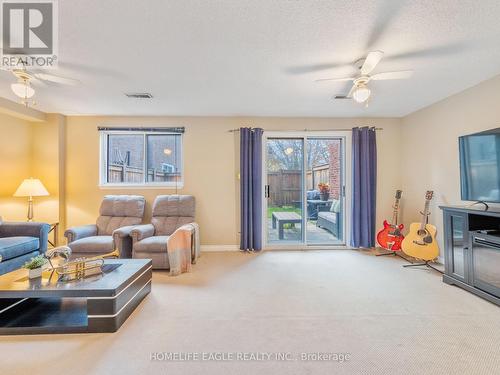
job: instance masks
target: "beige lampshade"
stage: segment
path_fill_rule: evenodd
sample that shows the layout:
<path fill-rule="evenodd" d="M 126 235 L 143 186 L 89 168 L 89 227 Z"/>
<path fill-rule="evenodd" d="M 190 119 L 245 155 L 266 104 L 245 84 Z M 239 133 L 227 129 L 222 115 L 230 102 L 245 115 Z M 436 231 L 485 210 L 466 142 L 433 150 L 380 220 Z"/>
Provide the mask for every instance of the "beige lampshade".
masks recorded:
<path fill-rule="evenodd" d="M 45 187 L 39 179 L 30 178 L 24 180 L 18 188 L 14 194 L 14 197 L 19 197 L 48 196 L 49 194 Z"/>

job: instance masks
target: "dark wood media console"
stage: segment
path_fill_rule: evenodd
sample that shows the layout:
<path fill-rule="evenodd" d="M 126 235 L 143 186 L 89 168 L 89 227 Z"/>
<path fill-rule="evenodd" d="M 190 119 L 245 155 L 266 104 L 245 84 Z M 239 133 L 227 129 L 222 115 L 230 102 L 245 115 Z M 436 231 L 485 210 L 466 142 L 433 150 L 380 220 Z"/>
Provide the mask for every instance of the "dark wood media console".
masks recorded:
<path fill-rule="evenodd" d="M 500 208 L 490 208 L 486 210 L 482 205 L 476 207 L 442 206 L 444 220 L 444 237 L 445 273 L 442 280 L 449 284 L 458 286 L 500 306 Z"/>

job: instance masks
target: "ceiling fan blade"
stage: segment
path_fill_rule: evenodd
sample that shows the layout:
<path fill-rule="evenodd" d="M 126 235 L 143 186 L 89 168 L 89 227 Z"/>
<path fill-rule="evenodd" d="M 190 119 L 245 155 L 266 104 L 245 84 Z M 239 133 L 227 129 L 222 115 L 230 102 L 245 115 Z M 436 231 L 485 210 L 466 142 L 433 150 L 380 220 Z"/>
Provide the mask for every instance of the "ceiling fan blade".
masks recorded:
<path fill-rule="evenodd" d="M 39 80 L 68 85 L 76 85 L 80 83 L 80 81 L 75 79 L 68 78 L 45 73 L 36 73 L 32 75 Z"/>
<path fill-rule="evenodd" d="M 373 52 L 369 52 L 361 68 L 361 73 L 362 75 L 366 75 L 373 71 L 382 58 L 384 53 L 381 51 L 371 51 Z"/>
<path fill-rule="evenodd" d="M 355 86 L 354 83 L 350 90 L 347 96 L 347 98 L 352 98 L 353 93 L 356 88 L 356 84 Z"/>
<path fill-rule="evenodd" d="M 314 81 L 317 82 L 326 82 L 324 81 L 337 82 L 353 81 L 357 78 L 353 77 L 346 77 L 344 78 L 334 78 L 318 79 Z"/>
<path fill-rule="evenodd" d="M 382 72 L 374 75 L 369 78 L 372 80 L 389 80 L 402 79 L 406 79 L 410 78 L 413 74 L 413 70 L 408 70 L 406 71 Z"/>

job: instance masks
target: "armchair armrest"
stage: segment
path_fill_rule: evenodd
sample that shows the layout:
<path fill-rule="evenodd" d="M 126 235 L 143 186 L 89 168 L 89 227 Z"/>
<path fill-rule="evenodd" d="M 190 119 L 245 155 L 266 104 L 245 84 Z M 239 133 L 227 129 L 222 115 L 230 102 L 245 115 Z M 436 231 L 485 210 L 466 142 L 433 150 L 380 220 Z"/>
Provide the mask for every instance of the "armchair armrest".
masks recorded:
<path fill-rule="evenodd" d="M 130 225 L 132 226 L 127 226 L 121 227 L 113 231 L 113 234 L 112 234 L 114 238 L 124 238 L 131 235 L 132 230 L 137 226 L 134 225 Z"/>
<path fill-rule="evenodd" d="M 155 227 L 151 224 L 146 224 L 144 225 L 139 225 L 134 227 L 131 231 L 131 236 L 133 240 L 134 243 L 142 240 L 143 239 L 150 237 L 154 235 Z"/>
<path fill-rule="evenodd" d="M 97 235 L 97 227 L 94 223 L 90 225 L 86 225 L 70 228 L 65 231 L 64 235 L 67 239 L 68 244 L 82 238 L 93 236 Z"/>
<path fill-rule="evenodd" d="M 47 250 L 48 244 L 48 234 L 50 227 L 50 225 L 46 223 L 36 222 L 3 222 L 0 226 L 0 237 L 6 237 L 27 236 L 36 237 L 39 239 L 40 247 L 39 251 L 43 253 Z"/>
<path fill-rule="evenodd" d="M 137 226 L 132 225 L 128 226 L 121 227 L 113 231 L 113 239 L 114 247 L 119 250 L 120 254 L 120 258 L 132 258 L 132 244 L 131 231 Z"/>

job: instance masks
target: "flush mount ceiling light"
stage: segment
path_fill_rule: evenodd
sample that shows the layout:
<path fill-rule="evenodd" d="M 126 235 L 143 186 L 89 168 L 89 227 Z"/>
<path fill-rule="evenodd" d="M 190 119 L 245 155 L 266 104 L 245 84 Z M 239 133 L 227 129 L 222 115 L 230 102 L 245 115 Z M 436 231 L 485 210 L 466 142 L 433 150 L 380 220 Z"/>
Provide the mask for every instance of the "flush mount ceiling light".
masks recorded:
<path fill-rule="evenodd" d="M 293 153 L 293 151 L 294 151 L 292 147 L 289 147 L 285 149 L 285 154 L 289 155 Z"/>
<path fill-rule="evenodd" d="M 165 148 L 163 151 L 165 155 L 170 155 L 172 154 L 172 150 L 168 148 Z"/>

